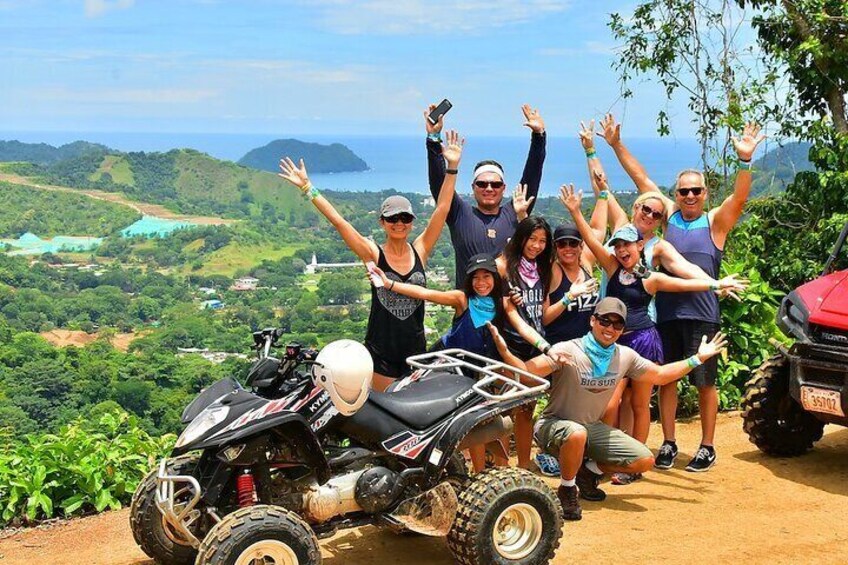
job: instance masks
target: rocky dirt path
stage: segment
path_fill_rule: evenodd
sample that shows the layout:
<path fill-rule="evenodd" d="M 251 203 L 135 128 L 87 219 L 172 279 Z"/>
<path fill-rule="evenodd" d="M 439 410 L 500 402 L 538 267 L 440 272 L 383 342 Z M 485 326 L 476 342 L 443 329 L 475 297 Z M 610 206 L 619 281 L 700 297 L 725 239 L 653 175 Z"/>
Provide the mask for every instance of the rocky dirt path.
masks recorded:
<path fill-rule="evenodd" d="M 825 437 L 812 453 L 796 459 L 782 460 L 762 456 L 742 433 L 739 415 L 720 415 L 718 464 L 711 472 L 696 475 L 682 470 L 698 441 L 698 422 L 680 426 L 678 440 L 682 452 L 673 471 L 649 473 L 643 481 L 625 487 L 605 486 L 609 498 L 603 503 L 584 503 L 583 521 L 566 524 L 562 545 L 556 557 L 556 564 L 611 563 L 673 563 L 707 565 L 732 562 L 749 564 L 842 563 L 848 553 L 848 528 L 845 523 L 845 510 L 848 505 L 848 429 L 827 427 Z M 153 565 L 135 545 L 128 527 L 127 510 L 76 520 L 45 530 L 20 532 L 0 541 L 0 565 L 25 564 Z M 442 539 L 398 536 L 369 527 L 342 532 L 321 543 L 325 565 L 379 564 L 424 565 L 451 563 L 451 558 Z M 653 427 L 650 443 L 656 445 L 661 432 Z"/>

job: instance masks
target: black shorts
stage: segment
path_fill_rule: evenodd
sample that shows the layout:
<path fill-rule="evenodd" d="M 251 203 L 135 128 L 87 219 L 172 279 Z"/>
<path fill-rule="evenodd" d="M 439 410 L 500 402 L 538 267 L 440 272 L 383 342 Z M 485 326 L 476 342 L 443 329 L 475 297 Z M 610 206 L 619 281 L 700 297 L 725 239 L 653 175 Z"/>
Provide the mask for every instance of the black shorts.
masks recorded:
<path fill-rule="evenodd" d="M 719 331 L 720 325 L 716 323 L 693 320 L 676 320 L 659 324 L 658 329 L 662 340 L 664 356 L 667 363 L 683 360 L 697 353 L 703 336 L 706 335 L 709 341 Z M 718 374 L 718 357 L 714 356 L 703 364 L 692 370 L 688 375 L 691 384 L 697 387 L 715 386 Z"/>
<path fill-rule="evenodd" d="M 374 368 L 374 372 L 394 379 L 399 379 L 403 377 L 412 370 L 406 362 L 406 358 L 398 359 L 392 359 L 376 351 L 369 343 L 364 343 L 371 356 Z"/>

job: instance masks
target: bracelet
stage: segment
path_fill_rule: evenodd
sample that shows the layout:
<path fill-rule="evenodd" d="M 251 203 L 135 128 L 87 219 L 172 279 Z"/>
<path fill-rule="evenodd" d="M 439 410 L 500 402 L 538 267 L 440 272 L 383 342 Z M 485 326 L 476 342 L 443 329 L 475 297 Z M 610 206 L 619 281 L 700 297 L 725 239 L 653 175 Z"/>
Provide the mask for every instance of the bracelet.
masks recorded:
<path fill-rule="evenodd" d="M 609 192 L 606 190 L 601 190 L 598 195 L 598 199 L 603 200 L 607 200 L 609 197 Z"/>
<path fill-rule="evenodd" d="M 458 174 L 458 169 L 452 168 L 446 168 L 445 173 L 454 175 Z"/>
<path fill-rule="evenodd" d="M 550 344 L 542 337 L 535 342 L 534 347 L 539 350 L 545 353 L 551 348 Z"/>
<path fill-rule="evenodd" d="M 739 169 L 742 170 L 753 171 L 753 162 L 751 161 L 745 161 L 740 159 L 738 163 Z"/>
<path fill-rule="evenodd" d="M 395 281 L 393 280 L 392 279 L 391 284 L 389 287 L 389 291 L 392 291 L 395 284 Z"/>
<path fill-rule="evenodd" d="M 432 133 L 429 133 L 426 138 L 431 141 L 437 142 L 441 142 L 441 137 L 440 133 L 436 132 Z"/>
<path fill-rule="evenodd" d="M 310 185 L 308 196 L 310 200 L 313 200 L 319 196 L 320 196 L 320 191 L 315 187 Z"/>
<path fill-rule="evenodd" d="M 563 306 L 568 307 L 572 301 L 570 297 L 569 298 L 569 293 L 566 293 L 563 297 L 560 302 L 561 302 Z"/>
<path fill-rule="evenodd" d="M 596 158 L 596 151 L 593 149 L 585 152 L 586 156 L 587 159 L 591 159 Z"/>
<path fill-rule="evenodd" d="M 693 355 L 686 360 L 687 364 L 691 370 L 692 369 L 693 369 L 703 364 L 703 363 L 697 355 Z"/>
<path fill-rule="evenodd" d="M 720 289 L 720 286 L 718 282 L 714 282 L 710 283 L 710 289 L 711 291 L 715 291 Z"/>

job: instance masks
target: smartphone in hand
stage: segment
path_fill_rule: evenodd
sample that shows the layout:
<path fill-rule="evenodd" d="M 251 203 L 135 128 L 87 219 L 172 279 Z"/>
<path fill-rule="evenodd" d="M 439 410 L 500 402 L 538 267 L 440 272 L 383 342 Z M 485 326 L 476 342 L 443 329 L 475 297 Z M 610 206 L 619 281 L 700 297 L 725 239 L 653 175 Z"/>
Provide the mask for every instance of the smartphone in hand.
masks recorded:
<path fill-rule="evenodd" d="M 384 287 L 384 283 L 382 279 L 374 270 L 376 266 L 375 261 L 368 261 L 366 264 L 367 272 L 368 270 L 370 280 L 372 284 L 375 288 L 380 288 Z"/>
<path fill-rule="evenodd" d="M 429 113 L 428 119 L 433 125 L 437 124 L 440 118 L 449 111 L 452 107 L 451 103 L 448 99 L 444 99 Z"/>

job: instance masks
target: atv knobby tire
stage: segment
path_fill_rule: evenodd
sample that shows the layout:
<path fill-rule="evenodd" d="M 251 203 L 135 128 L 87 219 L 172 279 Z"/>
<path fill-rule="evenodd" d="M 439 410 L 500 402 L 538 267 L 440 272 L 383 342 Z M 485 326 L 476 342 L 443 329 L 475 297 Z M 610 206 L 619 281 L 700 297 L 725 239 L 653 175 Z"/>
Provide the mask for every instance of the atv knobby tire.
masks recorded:
<path fill-rule="evenodd" d="M 561 506 L 555 494 L 542 479 L 526 470 L 510 468 L 495 468 L 477 474 L 460 496 L 456 520 L 447 538 L 449 548 L 457 562 L 463 565 L 505 565 L 509 564 L 532 565 L 547 564 L 553 557 L 561 539 L 563 523 Z"/>
<path fill-rule="evenodd" d="M 787 457 L 801 455 L 810 449 L 823 435 L 824 423 L 808 412 L 792 398 L 789 392 L 789 361 L 779 353 L 765 361 L 746 385 L 746 390 L 741 404 L 744 429 L 752 443 L 765 453 L 774 456 Z"/>
<path fill-rule="evenodd" d="M 322 559 L 316 535 L 307 523 L 295 513 L 282 507 L 267 505 L 256 505 L 238 510 L 228 515 L 211 530 L 201 544 L 196 565 L 235 565 L 241 557 L 243 563 L 250 563 L 250 556 L 258 562 L 262 562 L 263 557 L 270 557 L 275 565 L 321 565 Z"/>
<path fill-rule="evenodd" d="M 192 546 L 175 543 L 165 532 L 165 527 L 161 513 L 155 503 L 155 498 L 158 468 L 154 468 L 140 482 L 132 498 L 130 514 L 130 524 L 134 539 L 144 552 L 158 563 L 166 565 L 192 565 L 198 552 Z M 197 463 L 197 458 L 193 456 L 184 456 L 169 461 L 167 467 L 168 473 L 183 475 L 190 475 Z"/>

